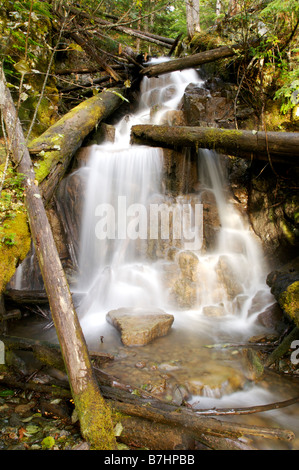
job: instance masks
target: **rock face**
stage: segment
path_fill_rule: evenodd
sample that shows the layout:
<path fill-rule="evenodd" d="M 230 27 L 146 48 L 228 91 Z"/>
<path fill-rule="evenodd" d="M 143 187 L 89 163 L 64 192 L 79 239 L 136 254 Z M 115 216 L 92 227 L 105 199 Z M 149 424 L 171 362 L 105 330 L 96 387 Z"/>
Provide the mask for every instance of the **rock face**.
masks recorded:
<path fill-rule="evenodd" d="M 183 108 L 188 125 L 194 126 L 201 125 L 205 125 L 213 123 L 213 126 L 226 127 L 232 127 L 234 118 L 233 113 L 233 105 L 231 100 L 227 97 L 226 93 L 220 91 L 208 90 L 192 83 L 186 87 L 183 102 Z"/>
<path fill-rule="evenodd" d="M 173 315 L 168 314 L 159 309 L 153 311 L 139 308 L 122 308 L 108 312 L 106 317 L 108 322 L 115 326 L 120 331 L 123 344 L 127 346 L 142 346 L 152 341 L 156 338 L 166 335 L 173 324 L 174 319 Z"/>

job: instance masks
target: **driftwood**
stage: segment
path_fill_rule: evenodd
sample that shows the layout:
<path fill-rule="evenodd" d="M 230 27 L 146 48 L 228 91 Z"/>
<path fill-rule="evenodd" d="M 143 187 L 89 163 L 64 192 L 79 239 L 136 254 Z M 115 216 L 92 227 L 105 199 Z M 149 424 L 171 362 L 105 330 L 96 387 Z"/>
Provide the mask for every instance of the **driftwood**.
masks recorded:
<path fill-rule="evenodd" d="M 0 75 L 2 112 L 13 160 L 17 167 L 17 171 L 24 175 L 25 205 L 27 210 L 31 233 L 48 298 L 51 311 L 68 376 L 76 408 L 80 421 L 82 433 L 93 447 L 101 449 L 105 445 L 106 449 L 115 449 L 115 442 L 110 413 L 100 392 L 92 367 L 82 330 L 73 303 L 66 277 L 64 273 L 39 189 L 35 182 L 35 175 L 28 149 L 24 144 L 25 138 L 10 92 L 6 85 L 4 73 L 1 68 Z"/>
<path fill-rule="evenodd" d="M 218 150 L 218 151 L 243 158 L 256 158 L 268 161 L 270 157 L 273 162 L 286 163 L 294 165 L 298 165 L 298 158 L 299 136 L 299 132 L 264 132 L 226 129 L 207 127 L 171 126 L 153 125 L 137 125 L 132 127 L 131 132 L 131 139 L 132 143 L 143 144 L 162 147 L 176 147 L 185 146 L 198 148 L 198 147 Z"/>
<path fill-rule="evenodd" d="M 29 152 L 38 156 L 35 167 L 36 178 L 39 183 L 44 202 L 47 203 L 51 198 L 58 183 L 64 175 L 74 154 L 81 145 L 83 140 L 99 123 L 107 117 L 121 105 L 123 101 L 121 97 L 122 90 L 118 89 L 112 89 L 103 92 L 81 103 L 65 115 L 39 137 L 30 142 L 29 147 Z"/>
<path fill-rule="evenodd" d="M 147 67 L 140 73 L 149 77 L 154 77 L 175 71 L 179 71 L 185 69 L 197 67 L 203 64 L 226 58 L 231 57 L 242 50 L 244 46 L 237 44 L 230 46 L 224 46 L 214 49 L 198 53 L 187 57 L 176 59 L 158 64 L 152 65 Z"/>

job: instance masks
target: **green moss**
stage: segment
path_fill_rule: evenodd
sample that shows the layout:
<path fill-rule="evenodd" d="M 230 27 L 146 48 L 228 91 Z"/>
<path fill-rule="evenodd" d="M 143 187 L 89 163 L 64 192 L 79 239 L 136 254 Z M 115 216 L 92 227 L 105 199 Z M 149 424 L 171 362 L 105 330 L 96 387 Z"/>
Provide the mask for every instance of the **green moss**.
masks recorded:
<path fill-rule="evenodd" d="M 223 44 L 219 36 L 214 34 L 210 34 L 206 32 L 201 32 L 194 34 L 189 44 L 189 47 L 192 52 L 193 53 L 198 52 L 202 52 L 208 50 L 214 49 L 218 47 Z"/>
<path fill-rule="evenodd" d="M 9 281 L 13 275 L 18 264 L 20 262 L 25 258 L 30 248 L 31 241 L 26 212 L 20 210 L 12 219 L 6 219 L 1 228 L 0 259 L 0 292 L 2 292 L 5 286 Z"/>
<path fill-rule="evenodd" d="M 279 299 L 279 303 L 281 307 L 292 320 L 299 326 L 299 281 L 295 281 L 294 283 L 290 284 L 284 292 L 280 295 Z"/>
<path fill-rule="evenodd" d="M 116 440 L 114 434 L 111 412 L 96 386 L 92 383 L 87 385 L 84 391 L 74 397 L 76 410 L 79 418 L 82 436 L 89 442 L 92 450 L 116 450 Z"/>
<path fill-rule="evenodd" d="M 226 130 L 221 130 L 221 134 L 218 128 L 210 128 L 206 134 L 207 143 L 209 146 L 209 148 L 214 148 L 217 146 L 221 146 L 221 144 L 226 144 L 230 142 L 233 143 L 231 144 L 236 143 L 237 138 L 242 136 L 242 131 L 230 129 Z"/>
<path fill-rule="evenodd" d="M 282 231 L 290 244 L 295 245 L 296 239 L 296 237 L 293 229 L 289 227 L 289 226 L 285 220 L 281 220 L 280 223 L 280 224 Z"/>

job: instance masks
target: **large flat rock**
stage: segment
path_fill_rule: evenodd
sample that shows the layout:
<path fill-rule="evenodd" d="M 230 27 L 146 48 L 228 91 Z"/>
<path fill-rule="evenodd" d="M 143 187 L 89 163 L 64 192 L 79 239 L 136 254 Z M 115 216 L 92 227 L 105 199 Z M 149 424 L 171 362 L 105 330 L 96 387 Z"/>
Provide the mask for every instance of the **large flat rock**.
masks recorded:
<path fill-rule="evenodd" d="M 106 317 L 108 322 L 120 331 L 123 344 L 127 346 L 142 346 L 147 344 L 157 338 L 167 334 L 173 323 L 174 319 L 173 315 L 165 313 L 163 310 L 158 309 L 154 310 L 150 310 L 139 308 L 120 308 L 120 309 L 109 311 Z"/>

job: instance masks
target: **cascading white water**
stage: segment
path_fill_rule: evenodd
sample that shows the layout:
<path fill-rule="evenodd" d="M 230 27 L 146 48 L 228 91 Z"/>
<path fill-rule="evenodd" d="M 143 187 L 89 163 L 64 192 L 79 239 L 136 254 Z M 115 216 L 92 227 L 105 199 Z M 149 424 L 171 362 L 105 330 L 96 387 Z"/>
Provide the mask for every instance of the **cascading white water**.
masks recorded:
<path fill-rule="evenodd" d="M 217 243 L 213 251 L 203 256 L 199 253 L 199 260 L 207 266 L 210 273 L 210 281 L 202 307 L 212 301 L 210 293 L 217 289 L 218 278 L 213 274 L 217 269 L 227 269 L 230 277 L 230 282 L 235 283 L 234 295 L 229 296 L 223 290 L 217 304 L 224 306 L 224 310 L 242 323 L 244 321 L 247 326 L 255 321 L 258 315 L 274 302 L 265 281 L 265 266 L 263 260 L 263 254 L 259 245 L 254 237 L 246 220 L 239 210 L 235 208 L 233 203 L 229 203 L 226 192 L 227 184 L 224 178 L 219 156 L 216 152 L 205 149 L 199 149 L 199 175 L 201 186 L 201 192 L 211 191 L 215 199 L 221 227 L 218 233 Z M 258 296 L 260 302 L 255 302 Z"/>
<path fill-rule="evenodd" d="M 167 287 L 163 285 L 161 262 L 150 261 L 148 254 L 148 232 L 140 234 L 140 226 L 148 215 L 148 209 L 151 203 L 167 199 L 163 193 L 163 150 L 129 144 L 131 126 L 138 123 L 159 123 L 167 118 L 167 111 L 177 109 L 186 87 L 190 83 L 204 84 L 193 69 L 164 75 L 160 78 L 144 78 L 141 87 L 140 107 L 134 115 L 125 116 L 116 127 L 116 142 L 91 146 L 88 165 L 81 170 L 88 173 L 85 206 L 83 215 L 79 266 L 80 274 L 77 287 L 78 291 L 86 293 L 81 309 L 82 321 L 92 329 L 104 321 L 106 313 L 112 309 L 126 307 L 162 307 L 172 311 L 177 309 L 169 300 Z M 194 253 L 199 262 L 200 290 L 196 294 L 197 301 L 188 308 L 200 315 L 212 307 L 217 307 L 225 315 L 232 316 L 234 321 L 248 321 L 249 310 L 251 324 L 258 314 L 274 301 L 264 281 L 265 274 L 261 265 L 262 257 L 249 229 L 245 226 L 240 214 L 227 202 L 224 191 L 225 182 L 221 173 L 216 154 L 208 150 L 201 150 L 199 156 L 199 177 L 202 188 L 214 194 L 221 223 L 217 244 L 213 252 L 204 253 L 199 248 Z M 223 270 L 223 259 L 230 275 L 236 278 L 240 288 L 233 296 L 229 296 L 219 281 L 219 271 Z M 262 300 L 256 309 L 252 309 L 252 303 L 258 291 Z M 146 209 L 146 215 L 139 213 L 136 219 L 136 212 L 141 206 Z M 128 227 L 134 230 L 128 236 Z M 185 250 L 182 242 L 180 249 Z"/>

